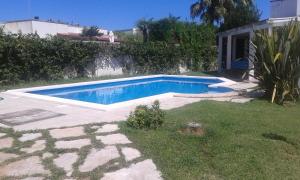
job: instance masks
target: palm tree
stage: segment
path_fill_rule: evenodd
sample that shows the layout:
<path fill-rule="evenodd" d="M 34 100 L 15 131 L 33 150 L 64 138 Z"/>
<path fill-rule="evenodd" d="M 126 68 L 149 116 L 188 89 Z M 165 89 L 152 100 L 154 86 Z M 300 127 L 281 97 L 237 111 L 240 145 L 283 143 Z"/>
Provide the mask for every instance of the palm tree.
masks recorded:
<path fill-rule="evenodd" d="M 233 8 L 236 4 L 241 2 L 246 4 L 253 3 L 253 0 L 199 0 L 190 6 L 190 14 L 193 19 L 197 17 L 201 17 L 199 18 L 205 22 L 205 23 L 212 24 L 215 22 L 219 24 L 222 20 L 225 14 Z"/>

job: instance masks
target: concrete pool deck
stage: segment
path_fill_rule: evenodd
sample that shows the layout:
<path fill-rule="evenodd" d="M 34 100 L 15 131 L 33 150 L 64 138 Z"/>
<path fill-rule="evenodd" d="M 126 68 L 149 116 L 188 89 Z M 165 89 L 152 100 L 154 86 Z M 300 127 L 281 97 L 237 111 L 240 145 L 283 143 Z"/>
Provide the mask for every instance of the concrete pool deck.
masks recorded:
<path fill-rule="evenodd" d="M 0 101 L 0 128 L 0 142 L 0 177 L 25 178 L 45 179 L 54 177 L 54 171 L 61 170 L 61 176 L 65 179 L 69 178 L 76 179 L 79 177 L 87 178 L 92 174 L 99 179 L 162 179 L 161 174 L 151 159 L 147 159 L 143 154 L 139 152 L 127 137 L 118 132 L 117 123 L 126 119 L 130 112 L 139 104 L 151 104 L 153 99 L 145 99 L 136 103 L 129 104 L 128 106 L 118 107 L 107 110 L 103 110 L 58 102 L 45 100 L 22 96 L 15 95 L 3 92 L 0 96 L 4 99 Z M 242 103 L 250 101 L 253 98 L 240 96 L 235 94 L 235 95 L 224 97 L 192 97 L 161 96 L 157 98 L 161 103 L 162 109 L 172 109 L 203 100 L 229 101 L 230 102 Z M 238 91 L 250 89 L 256 86 L 255 84 L 243 82 L 230 85 L 229 87 Z M 27 162 L 31 162 L 31 169 L 26 168 Z M 13 128 L 16 132 L 10 132 L 5 128 Z M 22 147 L 15 147 L 19 144 Z"/>
<path fill-rule="evenodd" d="M 206 97 L 196 96 L 184 97 L 186 96 L 169 95 L 157 96 L 154 98 L 143 98 L 143 100 L 120 107 L 114 108 L 107 110 L 101 110 L 94 108 L 85 107 L 77 105 L 74 105 L 51 101 L 44 100 L 21 96 L 14 95 L 3 92 L 0 95 L 5 100 L 0 101 L 0 115 L 3 114 L 12 113 L 34 109 L 42 109 L 51 112 L 63 115 L 53 118 L 45 119 L 13 126 L 8 126 L 0 122 L 0 127 L 9 127 L 13 128 L 17 131 L 23 131 L 41 129 L 47 129 L 82 125 L 96 123 L 109 123 L 113 122 L 124 121 L 132 110 L 138 105 L 143 104 L 151 104 L 156 99 L 160 101 L 162 109 L 166 110 L 181 107 L 185 105 L 203 100 L 229 101 L 236 102 L 246 102 L 252 99 L 243 97 L 236 94 L 227 94 L 227 96 L 210 96 Z M 256 84 L 250 83 L 239 83 L 229 86 L 233 89 L 239 90 L 252 88 L 256 86 Z"/>

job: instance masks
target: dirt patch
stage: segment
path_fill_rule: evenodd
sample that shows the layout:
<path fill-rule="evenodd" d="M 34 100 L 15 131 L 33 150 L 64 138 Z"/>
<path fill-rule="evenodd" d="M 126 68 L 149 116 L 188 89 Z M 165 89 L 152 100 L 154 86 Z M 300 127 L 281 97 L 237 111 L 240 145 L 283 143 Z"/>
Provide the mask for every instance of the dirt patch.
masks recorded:
<path fill-rule="evenodd" d="M 203 124 L 195 123 L 188 123 L 187 125 L 179 129 L 179 131 L 181 134 L 194 135 L 199 136 L 203 136 L 205 133 L 204 129 L 202 125 Z"/>

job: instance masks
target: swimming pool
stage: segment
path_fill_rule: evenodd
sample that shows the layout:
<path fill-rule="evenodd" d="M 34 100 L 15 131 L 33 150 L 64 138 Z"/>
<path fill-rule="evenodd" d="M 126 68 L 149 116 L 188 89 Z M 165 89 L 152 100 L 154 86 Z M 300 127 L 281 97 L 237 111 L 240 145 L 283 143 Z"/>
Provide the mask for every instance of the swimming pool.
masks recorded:
<path fill-rule="evenodd" d="M 139 78 L 130 78 L 122 79 L 114 81 L 106 81 L 94 83 L 59 87 L 51 88 L 45 88 L 34 90 L 26 91 L 25 93 L 40 95 L 79 101 L 104 105 L 109 105 L 117 103 L 129 101 L 152 96 L 168 93 L 191 94 L 214 93 L 222 93 L 231 92 L 232 89 L 225 87 L 216 86 L 212 86 L 212 85 L 224 83 L 224 79 L 218 78 L 210 78 L 182 76 L 171 76 L 161 75 L 159 76 L 147 76 Z"/>

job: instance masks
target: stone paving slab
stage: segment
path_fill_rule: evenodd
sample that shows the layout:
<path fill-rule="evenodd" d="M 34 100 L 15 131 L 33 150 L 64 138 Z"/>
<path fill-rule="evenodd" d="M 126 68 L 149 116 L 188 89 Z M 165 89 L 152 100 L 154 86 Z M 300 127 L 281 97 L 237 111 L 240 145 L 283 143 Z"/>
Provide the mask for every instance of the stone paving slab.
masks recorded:
<path fill-rule="evenodd" d="M 135 159 L 141 156 L 141 154 L 137 149 L 126 147 L 125 147 L 121 149 L 121 151 L 124 156 L 126 161 L 130 161 Z"/>
<path fill-rule="evenodd" d="M 77 140 L 61 141 L 59 141 L 55 142 L 55 148 L 60 149 L 79 149 L 83 147 L 91 144 L 91 140 L 89 139 L 79 139 Z"/>
<path fill-rule="evenodd" d="M 5 133 L 0 133 L 0 138 L 5 136 L 7 134 Z"/>
<path fill-rule="evenodd" d="M 26 148 L 22 148 L 21 151 L 28 153 L 32 153 L 38 151 L 44 150 L 46 147 L 46 141 L 44 140 L 40 140 L 36 141 L 31 147 Z"/>
<path fill-rule="evenodd" d="M 130 167 L 121 169 L 114 172 L 109 173 L 105 173 L 103 178 L 100 179 L 103 180 L 162 180 L 161 173 L 158 171 L 157 170 L 152 160 L 146 160 L 135 164 L 132 164 Z"/>
<path fill-rule="evenodd" d="M 101 140 L 102 143 L 108 145 L 123 144 L 127 144 L 132 143 L 125 135 L 121 134 L 117 133 L 119 134 L 112 134 L 104 136 L 96 136 L 97 141 L 98 140 Z"/>
<path fill-rule="evenodd" d="M 37 139 L 43 136 L 42 135 L 41 133 L 26 133 L 28 134 L 23 134 L 18 140 L 22 142 L 33 140 Z"/>
<path fill-rule="evenodd" d="M 9 153 L 0 152 L 0 163 L 1 163 L 9 159 L 15 158 L 19 156 L 18 155 Z"/>
<path fill-rule="evenodd" d="M 105 125 L 104 125 L 97 130 L 96 133 L 108 133 L 113 132 L 119 130 L 118 125 L 116 124 L 107 124 Z"/>
<path fill-rule="evenodd" d="M 6 148 L 10 148 L 13 144 L 13 138 L 9 137 L 5 138 L 0 139 L 0 149 Z"/>
<path fill-rule="evenodd" d="M 77 161 L 78 157 L 77 153 L 67 153 L 59 155 L 59 157 L 53 160 L 55 165 L 58 167 L 63 168 L 65 172 L 66 170 L 67 176 L 71 176 L 71 175 L 73 171 L 72 165 Z"/>
<path fill-rule="evenodd" d="M 0 177 L 7 176 L 24 176 L 24 175 L 28 176 L 38 174 L 43 174 L 47 175 L 50 174 L 50 171 L 44 169 L 44 168 L 42 165 L 40 158 L 37 156 L 33 156 L 26 159 L 18 160 L 20 161 L 13 162 L 7 165 L 1 166 L 0 167 Z"/>
<path fill-rule="evenodd" d="M 42 177 L 27 177 L 29 178 L 20 179 L 23 180 L 44 180 L 46 178 Z"/>
<path fill-rule="evenodd" d="M 42 155 L 42 159 L 45 159 L 53 157 L 53 154 L 49 153 L 50 152 L 46 152 Z"/>
<path fill-rule="evenodd" d="M 54 138 L 58 139 L 71 137 L 75 137 L 87 135 L 84 132 L 84 128 L 82 127 L 74 127 L 72 128 L 55 129 L 49 131 L 51 136 Z"/>
<path fill-rule="evenodd" d="M 84 162 L 80 167 L 79 165 L 79 170 L 82 172 L 88 172 L 93 170 L 99 166 L 101 166 L 107 163 L 112 160 L 120 157 L 119 153 L 116 147 L 114 146 L 107 146 L 103 149 L 98 150 L 93 148 L 87 156 Z"/>

